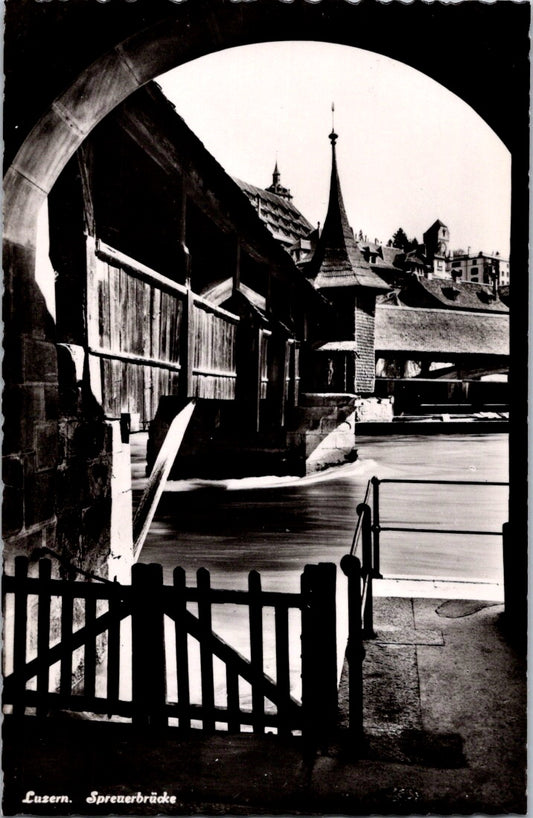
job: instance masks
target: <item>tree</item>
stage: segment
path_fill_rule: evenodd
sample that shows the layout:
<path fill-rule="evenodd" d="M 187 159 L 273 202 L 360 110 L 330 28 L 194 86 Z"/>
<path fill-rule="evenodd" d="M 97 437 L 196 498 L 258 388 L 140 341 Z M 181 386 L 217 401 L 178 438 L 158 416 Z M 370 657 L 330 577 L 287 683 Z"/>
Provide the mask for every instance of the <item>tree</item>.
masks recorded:
<path fill-rule="evenodd" d="M 417 238 L 408 239 L 407 235 L 401 226 L 399 227 L 387 245 L 403 250 L 406 254 L 407 253 L 418 248 L 419 244 Z"/>
<path fill-rule="evenodd" d="M 401 249 L 405 251 L 409 243 L 408 237 L 402 227 L 399 227 L 393 235 L 392 240 L 392 246 L 396 248 Z"/>

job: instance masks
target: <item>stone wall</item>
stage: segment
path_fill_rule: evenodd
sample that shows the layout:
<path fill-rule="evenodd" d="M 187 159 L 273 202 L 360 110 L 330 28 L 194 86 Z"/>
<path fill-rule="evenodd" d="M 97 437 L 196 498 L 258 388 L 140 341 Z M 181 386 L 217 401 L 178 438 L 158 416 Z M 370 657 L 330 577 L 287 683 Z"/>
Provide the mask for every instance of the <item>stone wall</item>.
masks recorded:
<path fill-rule="evenodd" d="M 82 568 L 99 576 L 128 580 L 132 546 L 131 530 L 132 514 L 129 446 L 122 440 L 119 421 L 107 421 L 91 393 L 85 366 L 84 350 L 69 345 L 56 345 L 23 337 L 21 347 L 20 383 L 10 383 L 6 388 L 5 454 L 3 460 L 5 489 L 3 503 L 4 562 L 7 570 L 11 571 L 14 557 L 24 553 L 34 564 L 41 556 L 50 556 L 41 549 L 50 549 L 58 557 L 53 562 L 55 576 L 70 576 L 69 565 Z M 38 380 L 44 374 L 48 379 Z"/>
<path fill-rule="evenodd" d="M 34 251 L 12 244 L 4 249 L 4 352 L 3 371 L 4 381 L 3 404 L 3 534 L 6 555 L 14 549 L 27 554 L 37 547 L 50 546 L 54 543 L 56 522 L 55 483 L 59 448 L 58 419 L 59 396 L 57 356 L 54 335 L 54 324 L 42 293 L 33 276 Z"/>
<path fill-rule="evenodd" d="M 373 393 L 375 386 L 375 292 L 369 293 L 360 293 L 356 296 L 355 307 L 355 337 L 357 353 L 355 364 L 355 393 L 360 394 Z"/>
<path fill-rule="evenodd" d="M 369 397 L 367 398 L 357 398 L 355 401 L 355 417 L 356 423 L 373 422 L 392 422 L 394 414 L 393 407 L 393 398 L 379 398 Z"/>

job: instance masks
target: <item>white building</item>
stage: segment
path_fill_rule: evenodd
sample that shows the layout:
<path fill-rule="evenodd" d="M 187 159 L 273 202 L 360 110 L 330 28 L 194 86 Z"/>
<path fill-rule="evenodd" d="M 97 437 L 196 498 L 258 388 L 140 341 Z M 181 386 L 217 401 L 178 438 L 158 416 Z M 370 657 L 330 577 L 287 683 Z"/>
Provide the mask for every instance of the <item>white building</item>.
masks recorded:
<path fill-rule="evenodd" d="M 448 270 L 452 277 L 456 277 L 462 280 L 488 284 L 492 284 L 495 276 L 498 286 L 507 286 L 510 282 L 509 260 L 502 258 L 498 252 L 491 254 L 480 252 L 476 255 L 460 250 L 454 250 L 448 262 Z"/>

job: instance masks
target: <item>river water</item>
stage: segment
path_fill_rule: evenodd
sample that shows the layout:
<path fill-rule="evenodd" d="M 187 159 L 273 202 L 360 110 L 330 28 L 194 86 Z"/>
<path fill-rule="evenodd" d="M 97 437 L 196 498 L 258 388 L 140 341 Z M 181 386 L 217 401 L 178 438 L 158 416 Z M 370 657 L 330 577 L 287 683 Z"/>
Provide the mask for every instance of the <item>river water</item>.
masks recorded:
<path fill-rule="evenodd" d="M 354 463 L 304 478 L 265 477 L 223 481 L 181 481 L 168 484 L 139 559 L 163 564 L 166 583 L 172 584 L 172 569 L 179 564 L 186 570 L 188 585 L 195 585 L 195 571 L 202 566 L 210 570 L 212 587 L 246 589 L 249 570 L 260 571 L 263 590 L 298 592 L 304 564 L 329 561 L 337 564 L 351 546 L 358 504 L 362 501 L 369 478 L 376 475 L 382 479 L 418 479 L 504 482 L 508 480 L 508 435 L 450 435 L 359 437 L 359 459 Z M 416 578 L 416 591 L 407 595 L 423 595 L 422 588 L 452 588 L 451 596 L 460 596 L 466 586 L 448 581 L 484 583 L 474 587 L 473 598 L 488 599 L 487 587 L 503 584 L 501 536 L 477 534 L 463 535 L 381 532 L 381 571 L 388 578 Z M 508 487 L 420 485 L 387 483 L 380 486 L 381 525 L 499 532 L 507 517 Z M 250 659 L 248 614 L 244 605 L 213 605 L 213 630 L 244 657 Z M 300 613 L 292 610 L 289 622 L 291 693 L 299 700 L 301 691 L 300 642 Z M 340 675 L 347 635 L 346 580 L 340 569 L 337 573 L 337 623 L 338 671 Z M 274 615 L 270 607 L 263 610 L 265 672 L 275 678 Z M 201 702 L 199 645 L 189 637 L 191 690 L 193 701 Z M 215 694 L 217 703 L 224 707 L 226 693 L 224 667 L 215 659 Z M 143 487 L 139 442 L 133 444 L 134 490 Z M 244 711 L 251 706 L 251 691 L 241 679 L 240 698 Z M 167 682 L 170 701 L 177 697 L 175 670 L 169 670 Z M 172 654 L 173 640 L 169 621 L 166 648 Z M 419 580 L 447 580 L 434 585 Z M 173 658 L 169 655 L 168 668 L 176 667 Z M 190 604 L 189 609 L 196 615 L 196 605 Z"/>
<path fill-rule="evenodd" d="M 405 435 L 358 438 L 358 461 L 309 478 L 251 478 L 223 481 L 182 481 L 168 484 L 141 555 L 141 561 L 162 563 L 168 582 L 173 568 L 179 564 L 190 574 L 202 565 L 210 570 L 214 587 L 246 588 L 247 572 L 256 568 L 262 575 L 264 589 L 297 592 L 300 573 L 306 563 L 329 561 L 337 563 L 351 545 L 358 503 L 362 501 L 369 477 L 500 482 L 508 480 L 508 437 L 504 433 L 485 435 Z M 441 578 L 496 583 L 502 582 L 501 536 L 424 534 L 383 532 L 381 536 L 381 571 L 387 577 Z M 507 517 L 507 487 L 383 484 L 380 489 L 381 524 L 500 532 Z"/>

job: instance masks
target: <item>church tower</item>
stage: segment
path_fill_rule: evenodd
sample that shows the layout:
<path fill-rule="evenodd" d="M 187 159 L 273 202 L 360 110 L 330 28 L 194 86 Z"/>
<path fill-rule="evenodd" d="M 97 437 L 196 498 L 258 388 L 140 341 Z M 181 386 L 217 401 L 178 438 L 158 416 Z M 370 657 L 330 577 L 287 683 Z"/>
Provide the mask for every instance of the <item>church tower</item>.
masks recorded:
<path fill-rule="evenodd" d="M 443 223 L 437 219 L 423 235 L 423 239 L 428 260 L 432 267 L 430 275 L 433 278 L 444 278 L 449 276 L 446 270 L 446 263 L 449 256 L 449 228 Z"/>
<path fill-rule="evenodd" d="M 332 151 L 330 189 L 327 214 L 314 256 L 309 265 L 307 274 L 313 282 L 315 288 L 323 292 L 334 307 L 335 320 L 330 339 L 320 347 L 320 354 L 328 358 L 320 368 L 325 371 L 328 391 L 342 391 L 359 395 L 373 393 L 375 385 L 375 353 L 374 334 L 376 297 L 379 292 L 390 288 L 379 276 L 375 274 L 357 246 L 345 210 L 337 165 L 336 146 L 338 136 L 333 129 L 329 136 Z"/>
<path fill-rule="evenodd" d="M 293 198 L 291 194 L 290 189 L 283 187 L 280 182 L 280 172 L 279 172 L 277 160 L 276 159 L 275 167 L 272 176 L 272 184 L 268 187 L 266 189 L 267 192 L 273 193 L 289 201 Z"/>

